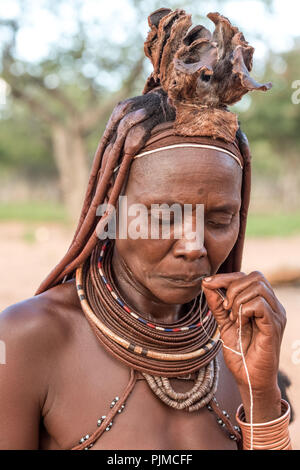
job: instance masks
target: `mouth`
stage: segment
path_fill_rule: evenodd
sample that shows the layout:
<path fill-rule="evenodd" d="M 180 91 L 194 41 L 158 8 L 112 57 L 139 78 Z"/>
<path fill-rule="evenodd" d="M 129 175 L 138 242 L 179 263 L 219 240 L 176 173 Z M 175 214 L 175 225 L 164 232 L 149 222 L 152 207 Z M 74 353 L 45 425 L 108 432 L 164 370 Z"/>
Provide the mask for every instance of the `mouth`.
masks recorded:
<path fill-rule="evenodd" d="M 197 275 L 185 277 L 181 276 L 162 276 L 163 279 L 169 283 L 170 283 L 179 287 L 190 287 L 199 286 L 203 278 L 204 278 L 208 275 L 207 274 L 203 274 L 201 275 Z"/>

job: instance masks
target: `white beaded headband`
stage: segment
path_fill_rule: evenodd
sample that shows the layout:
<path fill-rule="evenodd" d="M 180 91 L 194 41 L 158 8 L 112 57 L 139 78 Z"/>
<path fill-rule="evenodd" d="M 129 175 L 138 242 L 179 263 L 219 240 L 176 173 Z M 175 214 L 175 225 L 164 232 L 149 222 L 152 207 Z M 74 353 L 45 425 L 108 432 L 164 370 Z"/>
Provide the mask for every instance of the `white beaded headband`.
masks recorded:
<path fill-rule="evenodd" d="M 228 150 L 224 149 L 224 148 L 211 145 L 203 144 L 186 143 L 184 144 L 176 144 L 159 148 L 158 148 L 144 152 L 141 153 L 134 156 L 133 159 L 139 158 L 148 155 L 161 151 L 166 150 L 177 148 L 183 148 L 192 147 L 210 149 L 220 151 L 227 154 L 235 159 L 241 168 L 242 169 L 244 168 L 243 167 L 238 157 Z M 119 169 L 120 165 L 119 165 L 114 169 L 114 173 L 115 172 Z"/>

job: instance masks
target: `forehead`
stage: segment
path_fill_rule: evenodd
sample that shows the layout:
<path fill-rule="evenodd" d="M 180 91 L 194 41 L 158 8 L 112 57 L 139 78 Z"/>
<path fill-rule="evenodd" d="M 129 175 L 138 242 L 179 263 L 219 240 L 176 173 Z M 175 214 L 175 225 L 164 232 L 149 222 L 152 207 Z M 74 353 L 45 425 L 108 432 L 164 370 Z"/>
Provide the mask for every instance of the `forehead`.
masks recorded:
<path fill-rule="evenodd" d="M 179 148 L 158 152 L 133 160 L 125 194 L 134 196 L 141 202 L 155 201 L 164 202 L 171 199 L 180 202 L 190 198 L 193 203 L 200 198 L 213 199 L 216 204 L 218 200 L 239 201 L 241 192 L 242 170 L 234 158 L 220 151 L 211 149 L 189 148 Z"/>

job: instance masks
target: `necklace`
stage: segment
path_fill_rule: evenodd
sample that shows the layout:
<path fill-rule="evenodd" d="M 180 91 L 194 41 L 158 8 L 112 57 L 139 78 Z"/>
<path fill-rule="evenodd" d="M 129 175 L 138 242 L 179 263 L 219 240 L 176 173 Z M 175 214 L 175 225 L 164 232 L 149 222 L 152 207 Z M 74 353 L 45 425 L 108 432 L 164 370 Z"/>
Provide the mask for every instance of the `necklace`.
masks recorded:
<path fill-rule="evenodd" d="M 106 278 L 102 269 L 103 259 L 106 248 L 108 244 L 104 243 L 101 249 L 97 264 L 99 274 L 106 288 L 107 288 L 111 295 L 118 303 L 122 308 L 134 318 L 149 327 L 160 331 L 171 332 L 183 331 L 187 331 L 190 329 L 198 328 L 206 323 L 211 312 L 208 310 L 207 314 L 204 316 L 203 320 L 191 325 L 182 327 L 168 328 L 161 326 L 156 325 L 148 321 L 139 315 L 128 306 L 124 302 L 113 289 L 111 285 Z"/>
<path fill-rule="evenodd" d="M 78 295 L 85 315 L 98 339 L 109 352 L 130 367 L 132 375 L 136 369 L 141 372 L 150 388 L 160 400 L 170 407 L 191 412 L 207 406 L 208 410 L 216 412 L 218 424 L 229 430 L 229 437 L 240 442 L 239 431 L 231 424 L 225 411 L 221 412 L 214 396 L 218 385 L 219 368 L 217 357 L 221 344 L 215 319 L 208 310 L 207 303 L 202 301 L 202 294 L 194 300 L 188 312 L 179 320 L 167 328 L 161 324 L 149 323 L 122 299 L 114 282 L 111 270 L 112 244 L 105 243 L 105 248 L 97 246 L 88 261 L 76 270 L 76 283 Z M 76 448 L 88 448 L 104 431 L 108 431 L 112 424 L 112 414 L 98 421 L 98 430 L 90 436 L 86 436 Z M 184 393 L 176 392 L 170 384 L 170 378 L 190 379 L 194 372 L 197 372 L 197 377 L 191 389 Z M 132 377 L 118 406 L 118 414 L 124 407 L 125 399 L 134 386 L 135 381 Z"/>
<path fill-rule="evenodd" d="M 217 325 L 213 316 L 208 314 L 207 301 L 201 306 L 202 296 L 197 297 L 189 310 L 182 318 L 170 325 L 166 328 L 178 331 L 160 331 L 145 324 L 133 317 L 119 304 L 106 286 L 107 282 L 119 299 L 120 297 L 111 273 L 112 242 L 106 248 L 101 267 L 106 284 L 98 273 L 98 260 L 101 250 L 99 245 L 94 249 L 89 262 L 77 269 L 76 278 L 77 290 L 83 310 L 99 339 L 110 352 L 127 365 L 144 373 L 156 376 L 175 377 L 181 376 L 198 371 L 202 367 L 208 365 L 217 354 L 221 346 Z M 187 328 L 191 325 L 203 322 L 203 317 L 207 317 L 205 324 L 205 329 L 200 325 L 196 328 Z M 160 327 L 163 324 L 155 324 Z M 187 327 L 183 331 L 181 327 Z"/>

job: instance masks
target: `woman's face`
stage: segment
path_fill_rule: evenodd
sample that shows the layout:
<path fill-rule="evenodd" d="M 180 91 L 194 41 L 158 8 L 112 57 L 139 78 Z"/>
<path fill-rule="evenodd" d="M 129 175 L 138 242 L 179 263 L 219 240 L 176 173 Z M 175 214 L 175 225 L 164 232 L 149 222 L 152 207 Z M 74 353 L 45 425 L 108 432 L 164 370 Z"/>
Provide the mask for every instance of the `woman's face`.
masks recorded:
<path fill-rule="evenodd" d="M 239 214 L 241 199 L 242 170 L 233 158 L 221 152 L 210 149 L 189 148 L 179 149 L 166 150 L 134 160 L 131 167 L 125 191 L 123 195 L 127 196 L 127 207 L 138 203 L 147 206 L 147 216 L 145 222 L 151 223 L 151 204 L 179 204 L 182 209 L 187 203 L 192 209 L 184 231 L 184 217 L 182 217 L 182 238 L 174 238 L 175 224 L 171 220 L 170 231 L 171 237 L 167 239 L 157 239 L 151 238 L 149 228 L 149 239 L 116 238 L 114 256 L 119 258 L 127 266 L 136 282 L 147 292 L 147 296 L 154 300 L 169 304 L 184 304 L 196 297 L 201 292 L 201 276 L 207 276 L 216 273 L 233 248 L 239 232 Z M 204 208 L 204 220 L 200 221 L 203 225 L 204 243 L 190 239 L 198 221 L 196 208 L 201 203 Z M 136 216 L 126 214 L 128 228 Z M 152 217 L 157 221 L 158 214 L 152 211 Z"/>

